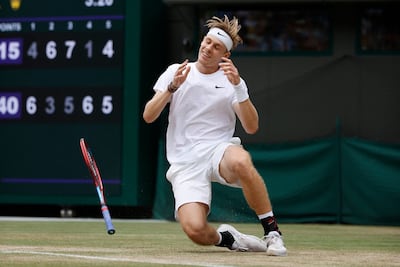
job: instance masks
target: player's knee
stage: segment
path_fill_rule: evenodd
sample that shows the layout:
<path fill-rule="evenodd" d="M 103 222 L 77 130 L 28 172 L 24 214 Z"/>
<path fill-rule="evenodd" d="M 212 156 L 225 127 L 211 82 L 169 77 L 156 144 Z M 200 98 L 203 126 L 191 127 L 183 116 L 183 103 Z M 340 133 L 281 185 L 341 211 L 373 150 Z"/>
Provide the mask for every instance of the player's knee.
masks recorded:
<path fill-rule="evenodd" d="M 207 226 L 205 223 L 191 222 L 189 223 L 184 224 L 186 225 L 182 225 L 182 227 L 187 236 L 194 242 L 201 245 L 205 245 L 208 244 L 207 239 L 206 241 L 207 231 Z"/>
<path fill-rule="evenodd" d="M 243 152 L 237 154 L 237 156 L 233 159 L 231 167 L 232 167 L 233 172 L 237 174 L 240 177 L 248 177 L 250 174 L 252 170 L 253 166 L 250 155 L 247 151 L 241 151 Z"/>

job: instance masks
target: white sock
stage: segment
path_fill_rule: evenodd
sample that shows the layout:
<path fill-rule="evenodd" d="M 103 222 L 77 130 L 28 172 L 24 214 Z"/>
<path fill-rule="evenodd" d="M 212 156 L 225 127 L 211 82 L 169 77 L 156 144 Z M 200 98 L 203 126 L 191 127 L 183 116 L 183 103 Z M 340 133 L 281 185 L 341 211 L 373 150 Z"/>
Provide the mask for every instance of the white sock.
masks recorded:
<path fill-rule="evenodd" d="M 273 211 L 268 212 L 263 214 L 258 215 L 258 218 L 261 220 L 268 217 L 272 217 L 274 216 Z"/>
<path fill-rule="evenodd" d="M 215 245 L 217 245 L 221 244 L 222 240 L 222 236 L 220 232 L 217 231 L 217 232 L 219 236 L 219 240 L 217 244 Z"/>

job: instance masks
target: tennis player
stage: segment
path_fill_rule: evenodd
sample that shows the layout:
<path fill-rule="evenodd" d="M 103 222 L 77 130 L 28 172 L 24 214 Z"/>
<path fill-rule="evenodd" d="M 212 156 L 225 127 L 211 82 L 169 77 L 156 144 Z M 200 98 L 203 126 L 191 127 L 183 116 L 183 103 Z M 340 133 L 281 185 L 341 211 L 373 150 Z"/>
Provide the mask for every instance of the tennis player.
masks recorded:
<path fill-rule="evenodd" d="M 239 137 L 233 137 L 237 117 L 247 134 L 255 134 L 260 126 L 257 110 L 250 100 L 247 86 L 230 58 L 231 52 L 242 40 L 238 33 L 241 27 L 236 17 L 230 20 L 225 14 L 224 18 L 213 17 L 207 21 L 208 32 L 204 37 L 200 45 L 197 61 L 193 62 L 186 60 L 182 63 L 170 65 L 158 79 L 153 88 L 155 94 L 146 104 L 143 115 L 144 120 L 148 123 L 155 121 L 169 102 L 169 120 L 166 137 L 167 158 L 170 164 L 166 177 L 172 185 L 175 201 L 175 214 L 183 230 L 192 241 L 201 245 L 215 245 L 237 251 L 263 251 L 268 255 L 283 256 L 287 254 L 272 208 L 265 183 L 255 168 L 250 155 L 242 146 Z M 242 234 L 231 225 L 223 224 L 216 229 L 208 223 L 207 218 L 210 211 L 211 197 L 211 182 L 217 182 L 229 186 L 241 188 L 247 203 L 258 216 L 265 232 L 263 238 Z"/>

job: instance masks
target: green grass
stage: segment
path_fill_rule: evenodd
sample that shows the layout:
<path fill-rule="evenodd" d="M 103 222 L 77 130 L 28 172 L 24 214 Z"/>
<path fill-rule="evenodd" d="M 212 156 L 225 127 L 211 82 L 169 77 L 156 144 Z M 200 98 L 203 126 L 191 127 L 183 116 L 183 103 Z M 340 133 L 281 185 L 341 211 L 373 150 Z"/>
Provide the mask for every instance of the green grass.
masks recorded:
<path fill-rule="evenodd" d="M 288 257 L 270 257 L 262 253 L 242 253 L 232 252 L 223 248 L 198 246 L 191 242 L 182 232 L 179 224 L 172 222 L 118 220 L 113 221 L 117 231 L 112 237 L 106 234 L 104 223 L 100 220 L 45 220 L 19 221 L 5 220 L 0 218 L 0 266 L 142 266 L 146 267 L 151 266 L 214 266 L 218 267 L 227 266 L 369 266 L 400 266 L 400 227 L 353 226 L 347 225 L 293 224 L 281 224 L 281 229 L 284 233 L 284 238 L 288 251 Z M 235 227 L 242 232 L 255 235 L 261 235 L 261 226 L 257 224 L 235 224 Z"/>

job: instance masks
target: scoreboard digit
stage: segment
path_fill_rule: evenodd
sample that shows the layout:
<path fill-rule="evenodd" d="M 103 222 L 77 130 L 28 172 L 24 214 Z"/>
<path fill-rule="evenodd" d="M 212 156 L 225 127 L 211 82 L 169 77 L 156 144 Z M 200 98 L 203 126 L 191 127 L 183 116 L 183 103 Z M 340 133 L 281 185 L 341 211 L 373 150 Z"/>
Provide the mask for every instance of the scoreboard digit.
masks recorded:
<path fill-rule="evenodd" d="M 21 93 L 17 92 L 0 92 L 0 118 L 9 119 L 20 119 L 21 115 L 21 110 L 20 106 L 21 100 Z"/>
<path fill-rule="evenodd" d="M 0 41 L 0 64 L 21 64 L 22 62 L 22 50 L 21 52 L 22 44 L 22 39 L 20 38 L 1 38 Z"/>

